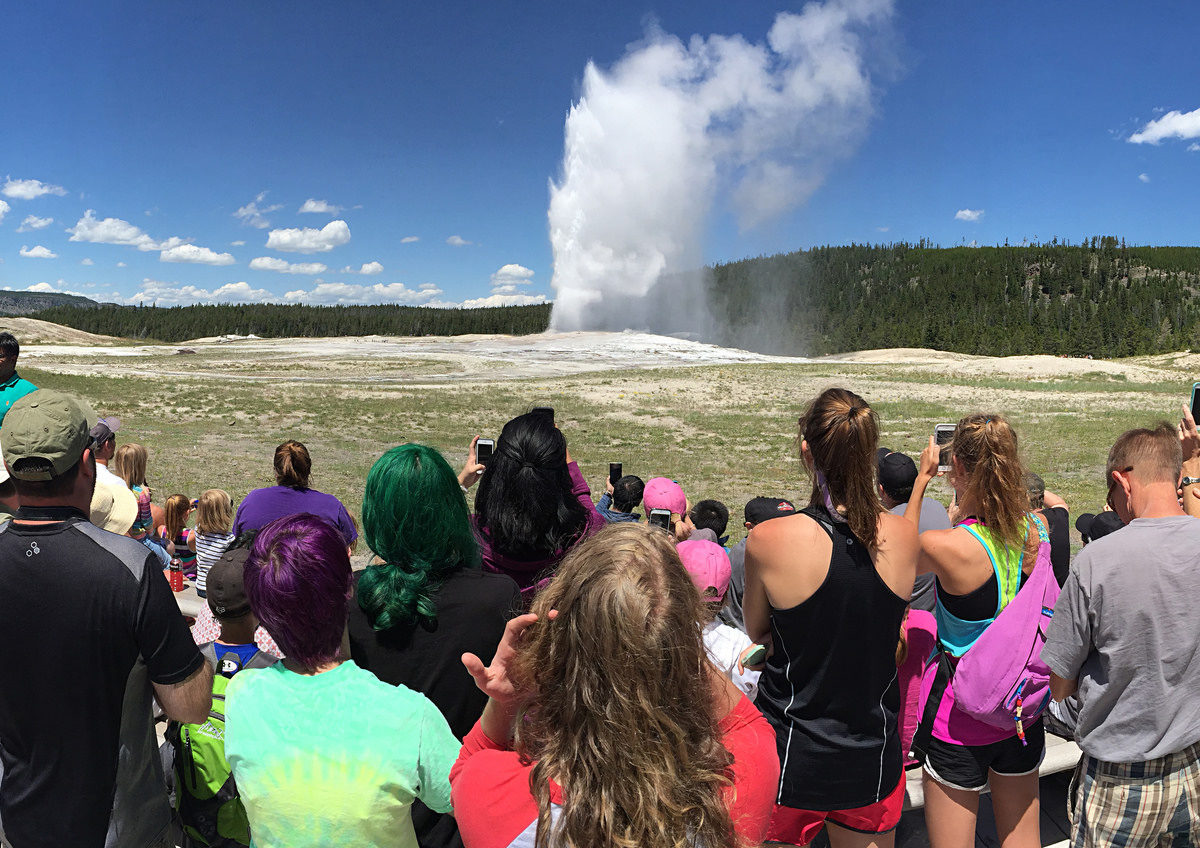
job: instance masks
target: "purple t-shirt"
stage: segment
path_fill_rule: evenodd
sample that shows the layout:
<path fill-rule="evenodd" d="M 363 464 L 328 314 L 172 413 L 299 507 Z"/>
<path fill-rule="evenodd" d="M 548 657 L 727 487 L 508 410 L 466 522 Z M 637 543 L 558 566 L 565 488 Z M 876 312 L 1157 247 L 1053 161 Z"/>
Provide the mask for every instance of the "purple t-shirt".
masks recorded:
<path fill-rule="evenodd" d="M 358 538 L 347 509 L 335 496 L 310 489 L 294 489 L 283 485 L 252 490 L 239 505 L 234 519 L 233 532 L 235 536 L 247 530 L 260 529 L 276 519 L 296 514 L 309 513 L 325 519 L 339 528 L 348 546 Z"/>

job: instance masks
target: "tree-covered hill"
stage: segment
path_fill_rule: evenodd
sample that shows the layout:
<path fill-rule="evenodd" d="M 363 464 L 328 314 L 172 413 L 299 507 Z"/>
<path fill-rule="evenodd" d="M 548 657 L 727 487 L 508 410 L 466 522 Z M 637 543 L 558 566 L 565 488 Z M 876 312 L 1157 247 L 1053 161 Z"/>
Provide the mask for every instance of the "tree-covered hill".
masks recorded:
<path fill-rule="evenodd" d="M 42 310 L 31 316 L 94 333 L 167 342 L 231 334 L 267 337 L 324 337 L 378 335 L 405 336 L 483 334 L 526 334 L 544 331 L 548 325 L 550 305 L 469 309 L 450 309 L 387 305 L 357 306 L 313 306 L 266 304 L 232 305 L 198 305 L 178 307 L 119 306 L 108 304 L 92 309 L 61 307 Z"/>
<path fill-rule="evenodd" d="M 1112 237 L 1094 237 L 1077 246 L 1057 242 L 1027 246 L 937 248 L 920 244 L 826 247 L 714 266 L 709 276 L 709 295 L 715 317 L 726 326 L 720 342 L 775 352 L 828 353 L 887 347 L 925 347 L 976 354 L 1005 355 L 1037 353 L 1117 357 L 1200 347 L 1200 247 L 1134 247 Z"/>

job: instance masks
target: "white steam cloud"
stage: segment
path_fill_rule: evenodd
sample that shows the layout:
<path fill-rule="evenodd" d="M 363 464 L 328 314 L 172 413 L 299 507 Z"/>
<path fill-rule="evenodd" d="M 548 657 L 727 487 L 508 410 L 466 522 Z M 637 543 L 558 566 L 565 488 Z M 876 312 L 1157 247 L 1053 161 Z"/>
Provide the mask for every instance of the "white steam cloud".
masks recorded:
<path fill-rule="evenodd" d="M 730 203 L 743 229 L 761 224 L 802 203 L 819 187 L 834 161 L 848 153 L 864 133 L 873 111 L 874 89 L 868 68 L 866 40 L 886 27 L 892 12 L 892 0 L 829 0 L 777 15 L 764 43 L 751 43 L 740 35 L 693 36 L 688 43 L 656 29 L 606 72 L 589 63 L 584 73 L 581 97 L 567 115 L 561 179 L 551 185 L 549 226 L 555 262 L 552 284 L 556 294 L 552 323 L 555 330 L 641 328 L 706 330 L 703 314 L 683 316 L 661 305 L 680 302 L 662 290 L 663 277 L 697 269 L 703 262 L 702 235 L 715 202 Z"/>

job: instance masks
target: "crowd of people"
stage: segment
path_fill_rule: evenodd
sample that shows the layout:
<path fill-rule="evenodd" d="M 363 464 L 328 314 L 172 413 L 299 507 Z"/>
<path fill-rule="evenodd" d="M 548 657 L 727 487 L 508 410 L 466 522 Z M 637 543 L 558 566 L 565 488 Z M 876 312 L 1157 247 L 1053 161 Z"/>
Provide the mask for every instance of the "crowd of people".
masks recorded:
<path fill-rule="evenodd" d="M 799 421 L 799 469 L 812 483 L 805 503 L 763 495 L 743 505 L 745 540 L 729 545 L 730 508 L 717 499 L 690 500 L 678 479 L 610 474 L 594 496 L 550 410 L 539 408 L 508 421 L 489 454 L 474 441 L 458 474 L 436 448 L 408 443 L 386 450 L 365 478 L 360 525 L 335 495 L 312 489 L 310 452 L 292 439 L 275 449 L 275 486 L 253 490 L 236 508 L 224 489 L 156 496 L 147 483 L 148 452 L 136 442 L 115 443 L 122 423 L 61 390 L 26 386 L 15 377 L 16 339 L 0 333 L 1 434 L 0 631 L 11 653 L 0 669 L 0 844 L 7 846 L 465 846 L 469 848 L 743 848 L 765 844 L 808 845 L 823 831 L 835 848 L 893 845 L 910 770 L 921 770 L 929 841 L 936 848 L 974 845 L 979 794 L 990 790 L 998 838 L 1006 848 L 1039 846 L 1039 772 L 1047 731 L 1076 739 L 1083 751 L 1069 798 L 1074 846 L 1200 845 L 1200 622 L 1190 609 L 1200 587 L 1200 438 L 1194 420 L 1122 433 L 1108 454 L 1106 508 L 1075 521 L 1086 545 L 1071 560 L 1068 505 L 1022 464 L 1015 425 L 997 413 L 964 416 L 946 446 L 930 438 L 917 459 L 880 446 L 880 418 L 862 396 L 832 388 L 808 402 Z M 195 622 L 181 615 L 169 579 L 186 573 L 206 603 Z M 953 494 L 948 507 L 927 492 L 939 475 Z M 351 566 L 361 530 L 365 567 Z"/>

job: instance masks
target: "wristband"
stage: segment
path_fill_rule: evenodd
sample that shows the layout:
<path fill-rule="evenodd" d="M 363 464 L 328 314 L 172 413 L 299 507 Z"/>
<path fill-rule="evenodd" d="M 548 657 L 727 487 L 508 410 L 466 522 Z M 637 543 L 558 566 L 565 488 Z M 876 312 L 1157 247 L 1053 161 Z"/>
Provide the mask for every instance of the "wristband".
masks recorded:
<path fill-rule="evenodd" d="M 1185 476 L 1181 479 L 1180 486 L 1181 488 L 1186 487 L 1190 485 L 1200 484 L 1200 477 L 1193 477 Z"/>

